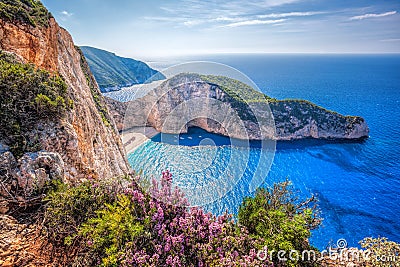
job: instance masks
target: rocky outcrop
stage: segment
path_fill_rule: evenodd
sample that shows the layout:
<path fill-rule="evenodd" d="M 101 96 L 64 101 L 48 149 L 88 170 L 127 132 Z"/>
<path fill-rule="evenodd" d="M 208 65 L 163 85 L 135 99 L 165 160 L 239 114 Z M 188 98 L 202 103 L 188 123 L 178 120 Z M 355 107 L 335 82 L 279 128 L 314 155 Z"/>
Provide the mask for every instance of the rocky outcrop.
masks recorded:
<path fill-rule="evenodd" d="M 0 266 L 29 266 L 27 265 L 32 264 L 36 257 L 36 255 L 31 254 L 32 251 L 28 248 L 32 245 L 29 241 L 34 235 L 35 230 L 31 227 L 25 224 L 20 224 L 17 220 L 10 216 L 4 215 L 0 215 Z M 36 264 L 31 266 L 41 266 Z"/>
<path fill-rule="evenodd" d="M 58 153 L 41 151 L 37 152 L 25 153 L 24 156 L 17 160 L 10 151 L 8 151 L 0 154 L 0 214 L 4 214 L 8 212 L 13 208 L 17 208 L 22 205 L 29 206 L 31 201 L 35 199 L 49 183 L 51 180 L 60 180 L 64 178 L 64 163 L 61 157 Z"/>
<path fill-rule="evenodd" d="M 124 116 L 127 109 L 128 105 L 127 103 L 121 102 L 118 101 L 108 97 L 104 97 L 105 100 L 108 107 L 109 107 L 110 113 L 114 120 L 118 131 L 122 131 L 123 130 L 124 120 Z"/>
<path fill-rule="evenodd" d="M 326 139 L 358 139 L 367 138 L 369 133 L 369 129 L 364 119 L 356 116 L 344 116 L 335 112 L 329 111 L 310 102 L 299 100 L 283 100 L 281 101 L 271 101 L 270 106 L 274 117 L 276 128 L 276 133 L 278 140 L 290 140 L 307 138 Z"/>
<path fill-rule="evenodd" d="M 180 74 L 170 79 L 144 97 L 128 103 L 128 108 L 123 108 L 114 102 L 109 106 L 116 113 L 125 110 L 125 118 L 124 125 L 125 129 L 138 126 L 152 126 L 158 131 L 168 133 L 185 133 L 189 127 L 196 126 L 210 132 L 241 139 L 260 140 L 264 139 L 289 140 L 309 138 L 326 139 L 360 139 L 368 137 L 369 129 L 364 119 L 360 117 L 346 116 L 325 109 L 303 100 L 280 100 L 272 99 L 264 95 L 260 98 L 259 94 L 254 92 L 248 93 L 248 86 L 243 85 L 247 95 L 257 96 L 257 99 L 245 99 L 246 96 L 234 95 L 225 88 L 217 84 L 210 82 L 199 75 Z M 225 78 L 225 84 L 232 79 Z M 234 86 L 241 82 L 233 81 Z"/>
<path fill-rule="evenodd" d="M 42 150 L 59 154 L 64 166 L 63 179 L 73 182 L 90 177 L 103 179 L 125 174 L 128 170 L 128 165 L 125 158 L 123 148 L 113 120 L 109 114 L 107 107 L 96 84 L 90 83 L 92 78 L 90 73 L 81 67 L 86 62 L 74 45 L 72 38 L 67 31 L 59 27 L 54 18 L 50 19 L 47 27 L 41 26 L 35 27 L 31 25 L 0 20 L 0 48 L 16 55 L 26 62 L 33 63 L 38 67 L 53 72 L 58 72 L 64 79 L 68 87 L 68 95 L 73 101 L 73 108 L 67 112 L 66 116 L 60 119 L 39 122 L 30 135 L 40 140 Z"/>
<path fill-rule="evenodd" d="M 50 19 L 48 27 L 33 27 L 32 25 L 11 23 L 0 18 L 0 49 L 10 52 L 13 52 L 20 57 L 28 62 L 32 63 L 41 68 L 54 72 L 59 71 L 59 44 L 57 41 L 61 36 L 61 31 L 66 31 L 59 28 L 59 27 L 54 19 Z"/>

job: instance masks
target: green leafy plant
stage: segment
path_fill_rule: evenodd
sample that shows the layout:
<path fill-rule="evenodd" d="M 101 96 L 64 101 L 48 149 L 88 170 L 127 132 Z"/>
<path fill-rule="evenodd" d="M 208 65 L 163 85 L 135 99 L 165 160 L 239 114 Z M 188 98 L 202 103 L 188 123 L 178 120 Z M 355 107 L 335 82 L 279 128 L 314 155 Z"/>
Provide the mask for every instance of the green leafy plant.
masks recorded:
<path fill-rule="evenodd" d="M 321 220 L 318 216 L 318 212 L 315 198 L 312 197 L 304 201 L 299 201 L 299 199 L 293 190 L 290 181 L 275 184 L 272 188 L 264 188 L 258 189 L 254 197 L 246 197 L 239 208 L 238 219 L 239 223 L 247 228 L 250 234 L 255 237 L 263 239 L 263 246 L 267 246 L 269 251 L 273 251 L 277 252 L 282 250 L 288 254 L 291 250 L 296 251 L 301 255 L 302 251 L 313 249 L 308 243 L 308 239 L 311 234 L 311 230 L 316 228 L 320 225 Z M 275 263 L 279 266 L 283 264 L 287 266 L 309 266 L 310 262 L 302 262 L 301 259 L 292 260 L 288 258 L 287 262 L 282 262 L 277 259 L 276 254 L 272 254 Z"/>
<path fill-rule="evenodd" d="M 168 172 L 164 172 L 160 183 L 154 180 L 150 189 L 152 197 L 140 190 L 138 186 L 138 179 L 134 178 L 131 183 L 111 190 L 107 187 L 92 181 L 76 187 L 72 187 L 60 184 L 47 200 L 45 222 L 45 227 L 57 229 L 61 242 L 54 242 L 61 252 L 72 257 L 66 262 L 61 265 L 83 266 L 238 266 L 260 266 L 268 261 L 262 262 L 258 260 L 255 245 L 257 241 L 249 235 L 246 229 L 237 225 L 230 215 L 214 216 L 209 213 L 204 213 L 201 208 L 186 208 L 187 201 L 177 188 L 172 186 L 172 175 Z M 98 197 L 112 194 L 111 198 Z M 70 233 L 69 237 L 65 237 L 66 233 Z"/>
<path fill-rule="evenodd" d="M 291 189 L 289 182 L 280 183 L 269 189 L 260 189 L 254 198 L 246 198 L 239 211 L 239 223 L 233 220 L 231 215 L 215 216 L 195 207 L 187 209 L 188 202 L 178 188 L 174 188 L 171 173 L 164 171 L 160 183 L 153 179 L 149 190 L 151 196 L 143 192 L 138 185 L 139 177 L 135 177 L 129 184 L 117 182 L 107 183 L 91 180 L 75 187 L 59 183 L 52 192 L 48 195 L 44 220 L 45 232 L 55 246 L 62 252 L 73 256 L 62 265 L 83 266 L 255 266 L 271 266 L 269 259 L 261 260 L 256 252 L 267 244 L 269 250 L 278 249 L 291 250 L 312 249 L 307 241 L 311 230 L 319 225 L 320 220 L 316 215 L 313 197 L 301 203 Z M 274 266 L 313 266 L 312 262 L 293 261 L 281 262 L 276 261 Z"/>
<path fill-rule="evenodd" d="M 46 202 L 45 209 L 45 228 L 46 234 L 51 242 L 55 244 L 61 245 L 65 243 L 70 244 L 73 239 L 70 238 L 66 239 L 66 237 L 76 234 L 79 226 L 90 218 L 92 218 L 96 215 L 96 211 L 104 207 L 108 203 L 112 202 L 113 197 L 112 194 L 107 194 L 107 192 L 104 185 L 100 185 L 93 182 L 85 182 L 77 186 L 69 186 L 61 182 L 56 182 L 53 189 L 44 200 Z"/>
<path fill-rule="evenodd" d="M 2 0 L 0 3 L 0 17 L 1 19 L 13 22 L 21 22 L 35 27 L 37 26 L 41 26 L 48 27 L 49 20 L 52 16 L 50 12 L 46 9 L 40 1 L 36 0 Z"/>
<path fill-rule="evenodd" d="M 20 156 L 26 151 L 32 151 L 37 148 L 37 144 L 32 142 L 32 138 L 29 137 L 29 132 L 33 130 L 38 122 L 54 121 L 63 117 L 67 110 L 71 109 L 73 104 L 67 93 L 67 86 L 63 79 L 57 74 L 52 74 L 44 70 L 37 69 L 32 64 L 25 64 L 17 61 L 13 55 L 4 52 L 0 52 L 0 137 L 10 146 L 12 151 L 16 157 Z"/>
<path fill-rule="evenodd" d="M 230 78 L 224 76 L 206 75 L 200 75 L 201 79 L 209 83 L 217 85 L 225 92 L 236 100 L 242 102 L 248 103 L 255 102 L 265 102 L 272 99 L 264 94 L 254 89 L 250 86 L 240 81 Z"/>
<path fill-rule="evenodd" d="M 144 226 L 142 222 L 138 221 L 135 204 L 128 195 L 121 194 L 113 204 L 106 204 L 104 209 L 97 211 L 97 217 L 88 220 L 80 229 L 80 235 L 89 237 L 89 244 L 93 250 L 104 251 L 105 256 L 102 260 L 102 265 L 107 266 L 118 266 L 121 257 L 124 253 L 127 245 L 134 240 L 144 232 Z"/>

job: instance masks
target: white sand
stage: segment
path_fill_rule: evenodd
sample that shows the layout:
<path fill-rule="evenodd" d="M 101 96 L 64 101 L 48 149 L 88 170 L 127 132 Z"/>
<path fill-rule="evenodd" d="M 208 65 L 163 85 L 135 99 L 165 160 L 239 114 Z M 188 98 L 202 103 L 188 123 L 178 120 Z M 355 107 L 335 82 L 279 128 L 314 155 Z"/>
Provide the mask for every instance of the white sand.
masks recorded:
<path fill-rule="evenodd" d="M 135 127 L 128 130 L 129 131 L 124 131 L 121 136 L 124 148 L 126 153 L 128 154 L 133 152 L 134 151 L 141 145 L 145 142 L 159 133 L 160 132 L 156 131 L 153 127 Z"/>

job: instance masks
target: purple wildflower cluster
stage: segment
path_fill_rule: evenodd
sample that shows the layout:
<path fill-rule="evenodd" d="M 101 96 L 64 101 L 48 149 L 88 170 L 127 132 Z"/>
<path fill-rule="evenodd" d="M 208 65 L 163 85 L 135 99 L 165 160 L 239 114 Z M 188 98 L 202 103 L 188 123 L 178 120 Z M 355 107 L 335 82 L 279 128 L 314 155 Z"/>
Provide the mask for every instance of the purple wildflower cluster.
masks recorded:
<path fill-rule="evenodd" d="M 122 266 L 230 266 L 267 266 L 268 262 L 262 262 L 257 259 L 256 248 L 260 247 L 260 243 L 257 239 L 250 237 L 246 229 L 240 226 L 232 220 L 232 216 L 226 214 L 216 217 L 210 213 L 206 213 L 200 208 L 194 207 L 189 209 L 187 200 L 179 189 L 172 186 L 172 174 L 168 171 L 162 172 L 162 178 L 160 183 L 154 180 L 151 189 L 150 195 L 143 193 L 135 183 L 123 193 L 131 198 L 138 221 L 143 222 L 144 232 L 140 237 L 126 244 L 120 260 Z"/>

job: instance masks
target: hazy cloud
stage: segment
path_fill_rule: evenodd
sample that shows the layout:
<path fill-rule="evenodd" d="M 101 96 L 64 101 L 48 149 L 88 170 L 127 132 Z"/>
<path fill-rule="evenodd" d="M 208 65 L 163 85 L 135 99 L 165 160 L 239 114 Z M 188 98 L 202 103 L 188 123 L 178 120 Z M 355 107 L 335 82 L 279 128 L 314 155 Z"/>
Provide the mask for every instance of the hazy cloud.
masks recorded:
<path fill-rule="evenodd" d="M 310 16 L 327 13 L 325 12 L 289 12 L 287 13 L 274 13 L 262 15 L 259 15 L 256 17 L 261 18 L 278 18 L 295 17 Z"/>
<path fill-rule="evenodd" d="M 198 25 L 204 23 L 204 21 L 202 20 L 187 20 L 189 21 L 184 21 L 183 23 L 184 25 L 189 27 Z"/>
<path fill-rule="evenodd" d="M 391 39 L 385 39 L 379 41 L 383 42 L 400 42 L 400 38 L 395 38 Z"/>
<path fill-rule="evenodd" d="M 238 27 L 243 26 L 258 25 L 275 24 L 280 23 L 286 21 L 286 19 L 280 19 L 276 20 L 249 20 L 238 22 L 228 24 L 223 27 Z"/>
<path fill-rule="evenodd" d="M 356 1 L 336 0 L 332 1 L 322 0 L 175 0 L 125 1 L 123 5 L 117 5 L 112 1 L 84 0 L 79 6 L 73 1 L 42 0 L 50 9 L 58 21 L 72 33 L 77 43 L 101 47 L 125 56 L 147 57 L 154 59 L 158 56 L 169 56 L 187 54 L 231 52 L 266 52 L 277 53 L 281 52 L 302 53 L 310 52 L 355 53 L 400 53 L 400 27 L 398 26 L 400 18 L 400 0 L 370 0 Z"/>
<path fill-rule="evenodd" d="M 244 2 L 240 0 L 222 1 L 208 0 L 182 0 L 177 3 L 173 2 L 166 2 L 160 9 L 170 14 L 181 16 L 191 16 L 195 14 L 197 18 L 201 17 L 202 18 L 211 15 L 214 17 L 228 18 L 238 16 L 245 16 L 251 14 L 256 14 L 261 10 L 269 9 L 275 7 L 305 1 L 303 0 L 248 0 Z"/>
<path fill-rule="evenodd" d="M 66 21 L 73 16 L 73 15 L 74 14 L 69 12 L 65 10 L 61 12 L 60 13 L 60 20 L 62 21 Z"/>
<path fill-rule="evenodd" d="M 373 13 L 367 14 L 356 16 L 351 17 L 350 20 L 361 20 L 371 18 L 377 18 L 389 16 L 394 15 L 398 12 L 396 11 L 391 11 L 389 12 L 381 13 L 377 14 Z"/>
<path fill-rule="evenodd" d="M 64 11 L 61 12 L 61 15 L 68 17 L 70 17 L 74 14 L 73 13 L 69 13 L 69 12 L 64 10 Z"/>
<path fill-rule="evenodd" d="M 238 18 L 226 17 L 218 17 L 214 19 L 213 20 L 213 21 L 222 22 L 231 22 L 244 20 L 242 18 Z"/>
<path fill-rule="evenodd" d="M 172 1 L 168 2 L 159 7 L 166 17 L 172 18 L 179 24 L 183 26 L 190 27 L 202 26 L 207 27 L 236 27 L 250 25 L 275 24 L 282 21 L 277 20 L 291 17 L 298 17 L 311 16 L 324 13 L 325 12 L 300 12 L 272 13 L 273 8 L 279 7 L 284 5 L 297 4 L 307 0 L 249 0 L 244 2 L 240 0 L 222 1 L 208 0 L 183 0 L 176 2 Z M 271 14 L 262 14 L 267 12 L 271 12 Z"/>

